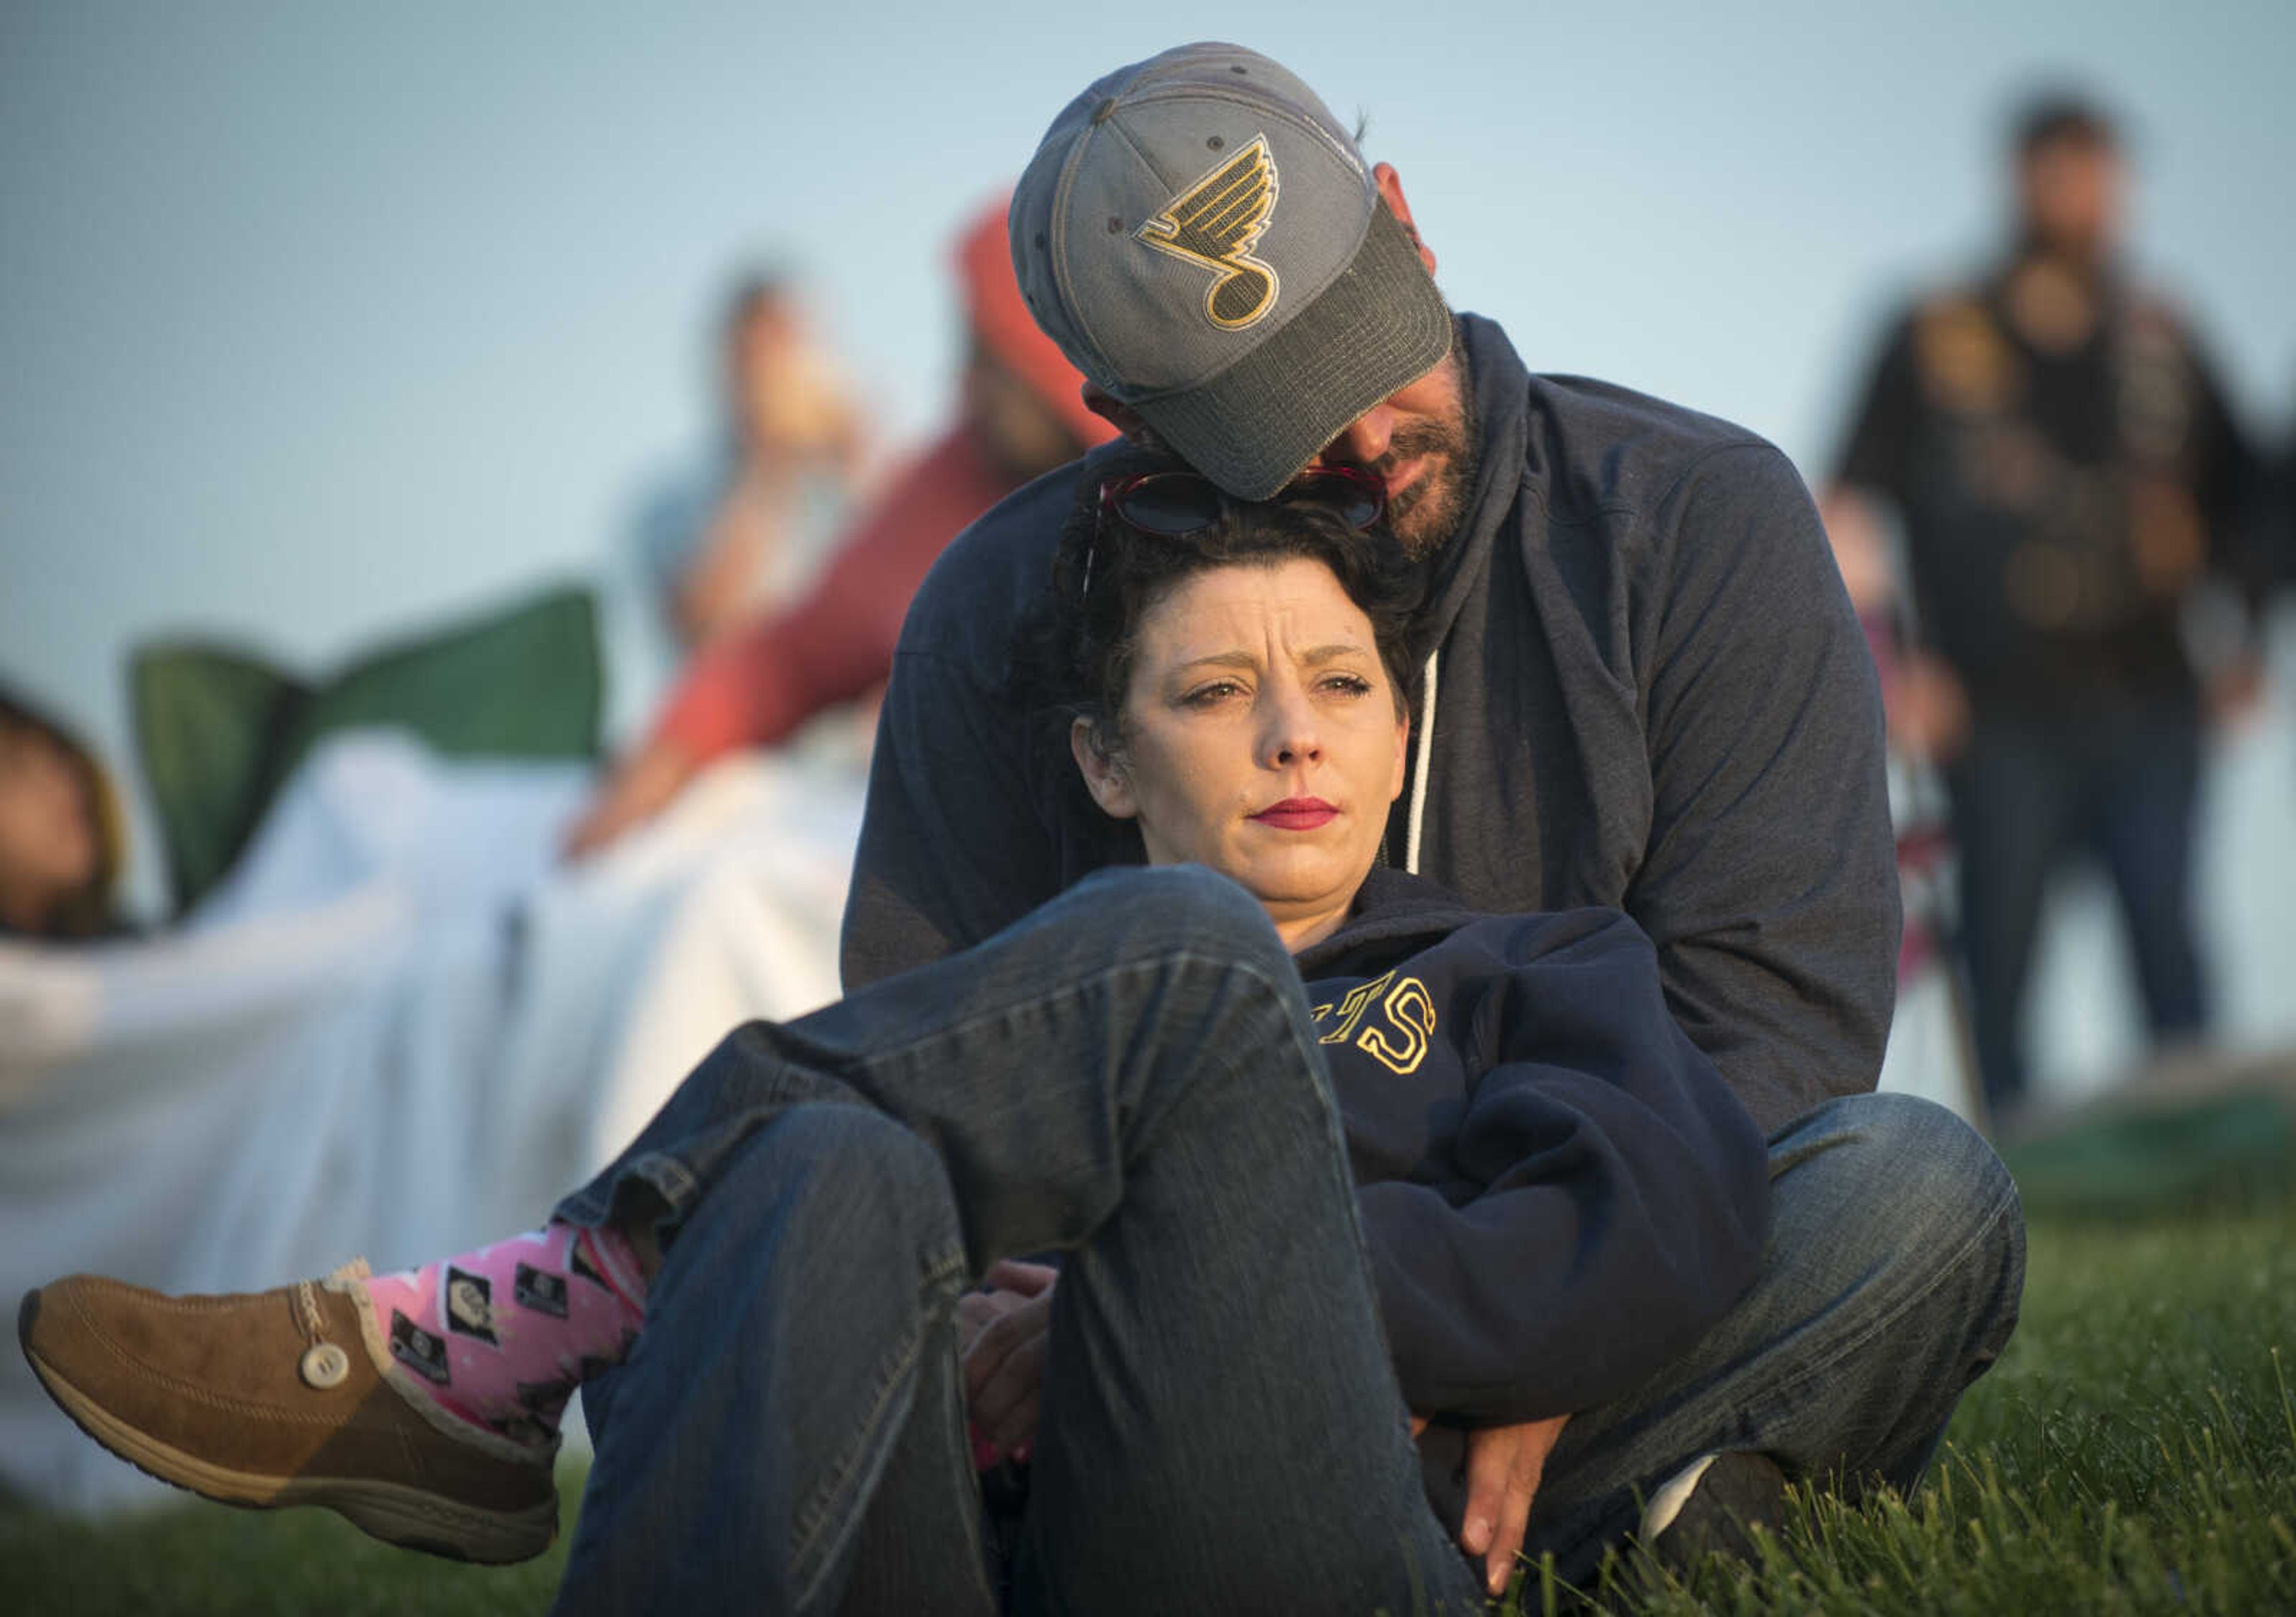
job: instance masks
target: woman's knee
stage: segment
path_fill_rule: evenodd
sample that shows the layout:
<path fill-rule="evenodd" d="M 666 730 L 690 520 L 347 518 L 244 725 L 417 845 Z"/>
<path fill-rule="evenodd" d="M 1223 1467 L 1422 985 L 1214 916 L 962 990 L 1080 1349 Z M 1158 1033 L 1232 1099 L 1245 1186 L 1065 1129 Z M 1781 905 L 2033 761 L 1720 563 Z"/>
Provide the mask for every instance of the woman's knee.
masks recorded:
<path fill-rule="evenodd" d="M 714 1178 L 706 1196 L 675 1234 L 669 1248 L 699 1245 L 690 1237 L 709 1229 L 711 1246 L 729 1253 L 761 1249 L 767 1235 L 780 1246 L 832 1244 L 857 1264 L 895 1260 L 903 1277 L 913 1278 L 910 1259 L 930 1267 L 961 1249 L 958 1218 L 947 1174 L 937 1153 L 912 1130 L 873 1108 L 849 1104 L 814 1103 L 793 1106 L 755 1131 Z"/>
<path fill-rule="evenodd" d="M 1098 871 L 1070 892 L 1109 925 L 1123 927 L 1143 950 L 1184 951 L 1252 966 L 1279 977 L 1289 973 L 1289 958 L 1264 907 L 1236 882 L 1207 868 L 1194 865 L 1124 867 Z"/>

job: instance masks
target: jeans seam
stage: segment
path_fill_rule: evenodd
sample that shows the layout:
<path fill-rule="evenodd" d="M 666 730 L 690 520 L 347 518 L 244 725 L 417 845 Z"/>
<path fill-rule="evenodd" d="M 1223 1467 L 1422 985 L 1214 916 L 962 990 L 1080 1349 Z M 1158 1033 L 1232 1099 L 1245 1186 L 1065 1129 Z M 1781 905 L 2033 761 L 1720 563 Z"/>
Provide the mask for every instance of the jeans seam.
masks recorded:
<path fill-rule="evenodd" d="M 914 1328 L 906 1334 L 878 1375 L 871 1404 L 859 1424 L 857 1434 L 842 1463 L 833 1466 L 816 1486 L 812 1498 L 799 1512 L 791 1565 L 800 1587 L 798 1604 L 801 1609 L 813 1601 L 821 1580 L 835 1566 L 834 1537 L 828 1545 L 816 1548 L 824 1529 L 833 1522 L 848 1532 L 858 1530 L 863 1512 L 831 1507 L 840 1503 L 871 1450 L 871 1439 L 882 1427 L 883 1415 L 897 1389 L 920 1360 L 931 1335 L 930 1308 L 920 1308 Z M 964 1276 L 964 1261 L 961 1247 L 950 1246 L 928 1262 L 919 1281 L 921 1298 Z"/>

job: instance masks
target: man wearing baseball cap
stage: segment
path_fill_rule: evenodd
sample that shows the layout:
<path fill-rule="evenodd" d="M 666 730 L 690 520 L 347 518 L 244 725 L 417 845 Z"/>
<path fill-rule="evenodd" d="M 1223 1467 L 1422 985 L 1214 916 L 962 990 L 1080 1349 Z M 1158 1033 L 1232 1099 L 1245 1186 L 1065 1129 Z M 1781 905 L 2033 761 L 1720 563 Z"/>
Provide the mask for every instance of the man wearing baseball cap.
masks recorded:
<path fill-rule="evenodd" d="M 1389 526 L 1427 572 L 1409 781 L 1388 828 L 1387 856 L 1496 912 L 1616 905 L 1657 943 L 1670 1009 L 1771 1137 L 1774 1230 L 1762 1278 L 1707 1342 L 1621 1406 L 1428 1440 L 1431 1491 L 1463 1491 L 1461 1544 L 1496 1572 L 1519 1543 L 1577 1565 L 1637 1519 L 1632 1502 L 1767 1515 L 1787 1477 L 1911 1487 L 1961 1389 L 1994 1360 L 2013 1327 L 2022 1271 L 2022 1223 L 2006 1172 L 1963 1123 L 1934 1106 L 1873 1093 L 1890 1016 L 1899 919 L 1874 672 L 1802 482 L 1779 451 L 1744 429 L 1595 380 L 1530 374 L 1496 324 L 1447 309 L 1394 168 L 1370 165 L 1314 92 L 1270 59 L 1228 45 L 1193 44 L 1118 69 L 1093 84 L 1054 119 L 1013 200 L 1011 248 L 1029 308 L 1086 379 L 1086 400 L 1133 437 L 1159 439 L 1234 498 L 1267 499 L 1316 463 L 1367 469 L 1385 484 Z M 1098 866 L 1141 858 L 1125 827 L 1065 809 L 1005 689 L 1015 623 L 1041 590 L 1078 471 L 1044 477 L 983 517 L 943 555 L 907 617 L 882 717 L 843 943 L 848 989 L 980 942 Z M 975 1384 L 1032 1375 L 1051 1293 L 1004 1310 L 972 1350 Z"/>

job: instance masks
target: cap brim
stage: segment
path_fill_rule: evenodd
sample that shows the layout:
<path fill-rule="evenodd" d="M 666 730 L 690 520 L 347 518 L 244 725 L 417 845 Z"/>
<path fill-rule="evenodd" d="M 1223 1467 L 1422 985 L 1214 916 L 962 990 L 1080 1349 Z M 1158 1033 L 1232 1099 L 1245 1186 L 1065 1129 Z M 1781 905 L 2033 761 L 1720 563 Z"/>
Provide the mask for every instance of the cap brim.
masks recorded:
<path fill-rule="evenodd" d="M 1409 237 L 1383 204 L 1375 204 L 1364 242 L 1351 263 L 1312 304 L 1234 365 L 1201 387 L 1134 402 L 1133 406 L 1173 451 L 1229 493 L 1242 499 L 1267 500 L 1283 488 L 1342 430 L 1377 404 L 1431 369 L 1447 355 L 1453 335 L 1449 313 Z"/>

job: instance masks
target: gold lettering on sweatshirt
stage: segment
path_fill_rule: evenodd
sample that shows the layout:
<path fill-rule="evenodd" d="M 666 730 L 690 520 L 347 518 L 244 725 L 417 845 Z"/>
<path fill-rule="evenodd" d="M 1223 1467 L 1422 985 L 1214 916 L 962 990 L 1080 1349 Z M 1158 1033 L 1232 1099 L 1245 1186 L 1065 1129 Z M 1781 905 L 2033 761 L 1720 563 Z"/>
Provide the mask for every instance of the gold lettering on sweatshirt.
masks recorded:
<path fill-rule="evenodd" d="M 1408 1075 L 1419 1069 L 1431 1047 L 1439 1019 L 1432 995 L 1419 978 L 1390 973 L 1356 986 L 1339 1000 L 1315 1006 L 1311 1013 L 1318 1027 L 1328 1027 L 1318 1041 L 1326 1046 L 1351 1042 L 1398 1075 Z"/>

